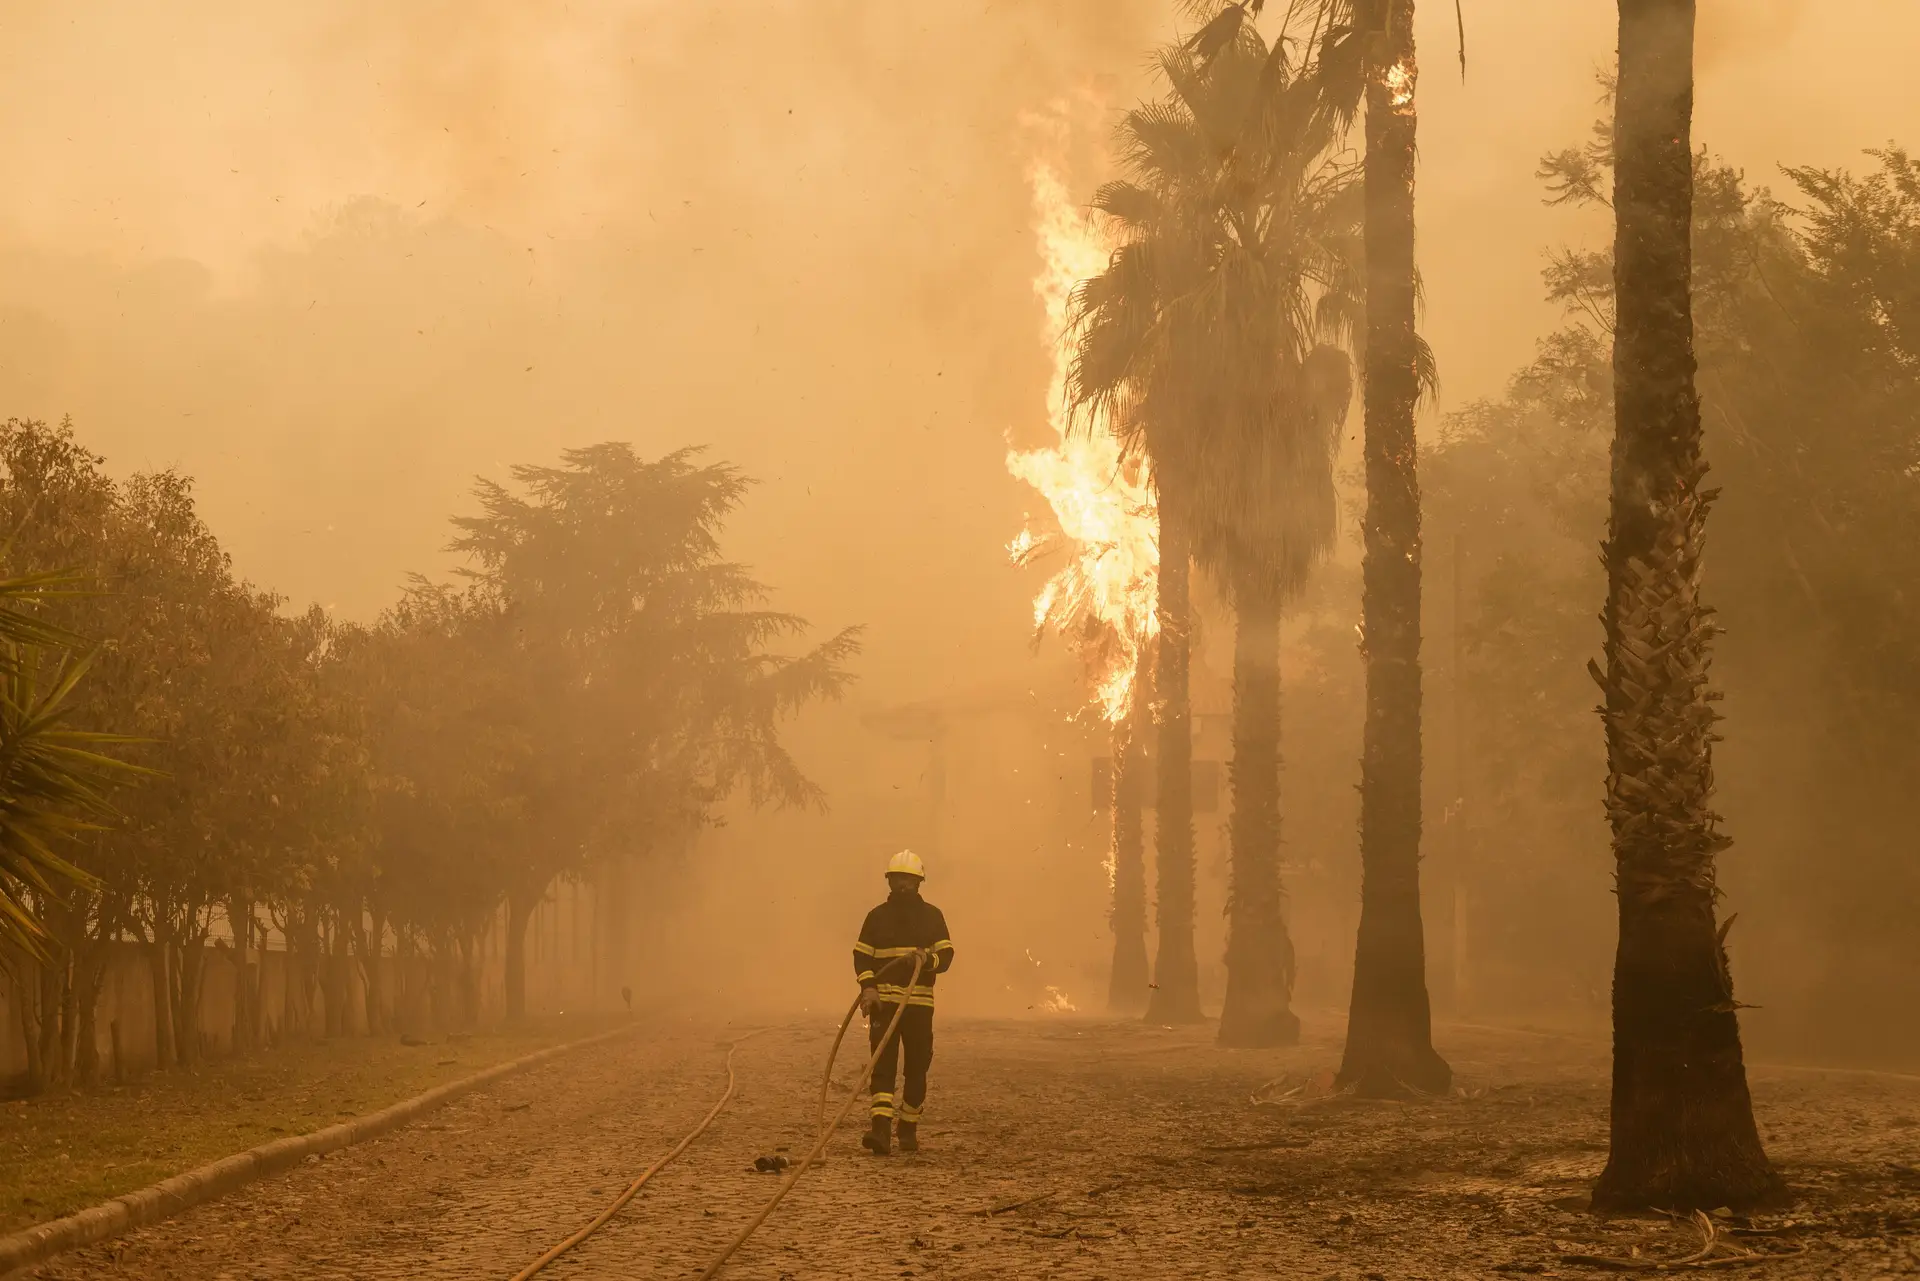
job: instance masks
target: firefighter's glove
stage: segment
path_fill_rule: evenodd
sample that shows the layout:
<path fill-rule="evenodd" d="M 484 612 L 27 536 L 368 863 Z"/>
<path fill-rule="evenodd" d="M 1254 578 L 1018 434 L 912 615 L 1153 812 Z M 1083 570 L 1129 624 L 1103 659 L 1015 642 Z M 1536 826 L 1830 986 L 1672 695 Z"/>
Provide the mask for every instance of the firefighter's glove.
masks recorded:
<path fill-rule="evenodd" d="M 870 1018 L 874 1015 L 880 1004 L 876 990 L 870 986 L 862 989 L 859 1000 L 859 1006 L 862 1014 Z"/>

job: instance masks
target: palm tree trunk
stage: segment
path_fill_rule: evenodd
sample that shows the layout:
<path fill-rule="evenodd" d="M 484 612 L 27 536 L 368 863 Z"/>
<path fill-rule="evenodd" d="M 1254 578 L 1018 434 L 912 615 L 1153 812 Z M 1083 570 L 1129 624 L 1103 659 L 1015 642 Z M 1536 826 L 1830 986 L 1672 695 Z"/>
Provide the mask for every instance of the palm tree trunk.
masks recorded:
<path fill-rule="evenodd" d="M 1348 1036 L 1340 1080 L 1372 1096 L 1399 1094 L 1410 1088 L 1438 1092 L 1450 1086 L 1450 1068 L 1432 1048 L 1419 883 L 1421 820 L 1420 520 L 1414 417 L 1419 388 L 1415 307 L 1414 202 L 1417 67 L 1413 39 L 1414 0 L 1376 0 L 1370 6 L 1377 32 L 1366 87 L 1365 246 L 1367 265 L 1367 328 L 1365 368 L 1365 454 L 1368 503 L 1364 529 L 1363 606 L 1367 699 L 1363 740 L 1361 827 L 1362 898 Z"/>
<path fill-rule="evenodd" d="M 1232 792 L 1230 895 L 1228 909 L 1227 986 L 1218 1040 L 1225 1047 L 1268 1047 L 1298 1044 L 1301 1023 L 1291 1010 L 1295 955 L 1283 916 L 1280 870 L 1280 613 L 1257 582 L 1243 582 L 1236 587 L 1237 621 L 1235 656 L 1233 754 L 1229 775 Z"/>
<path fill-rule="evenodd" d="M 1727 845 L 1711 807 L 1714 698 L 1708 684 L 1713 618 L 1700 599 L 1700 571 L 1707 507 L 1691 320 L 1692 102 L 1693 0 L 1620 0 L 1615 199 L 1617 323 L 1614 358 L 1616 413 L 1606 565 L 1604 708 L 1608 753 L 1607 805 L 1615 856 L 1619 929 L 1614 986 L 1614 1054 L 1610 1159 L 1593 1193 L 1597 1208 L 1751 1206 L 1781 1192 L 1756 1130 L 1745 1073 L 1730 972 L 1716 915 L 1715 854 Z"/>
<path fill-rule="evenodd" d="M 1202 1021 L 1195 939 L 1195 837 L 1192 812 L 1192 756 L 1189 678 L 1191 626 L 1190 587 L 1190 548 L 1187 531 L 1172 503 L 1162 493 L 1157 611 L 1160 630 L 1154 704 L 1158 708 L 1157 755 L 1156 844 L 1158 947 L 1146 1019 L 1159 1023 L 1196 1023 Z"/>
<path fill-rule="evenodd" d="M 1149 1001 L 1150 975 L 1146 944 L 1147 918 L 1142 788 L 1145 755 L 1140 746 L 1148 719 L 1144 709 L 1151 683 L 1150 672 L 1144 657 L 1136 676 L 1134 706 L 1125 720 L 1114 729 L 1111 776 L 1112 871 L 1113 875 L 1111 921 L 1114 945 L 1108 1004 L 1111 1013 L 1135 1016 L 1143 1014 Z"/>

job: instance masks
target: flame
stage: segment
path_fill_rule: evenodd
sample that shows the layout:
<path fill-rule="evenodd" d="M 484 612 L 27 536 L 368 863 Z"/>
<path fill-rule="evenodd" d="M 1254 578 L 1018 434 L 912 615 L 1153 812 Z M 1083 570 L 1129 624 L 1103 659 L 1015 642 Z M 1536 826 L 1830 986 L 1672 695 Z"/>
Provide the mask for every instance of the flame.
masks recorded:
<path fill-rule="evenodd" d="M 1012 561 L 1022 566 L 1063 542 L 1072 559 L 1044 585 L 1034 601 L 1035 632 L 1053 630 L 1070 640 L 1087 668 L 1097 709 L 1110 724 L 1122 721 L 1131 709 L 1140 654 L 1157 631 L 1158 521 L 1148 468 L 1125 460 L 1103 414 L 1095 413 L 1074 431 L 1066 395 L 1071 355 L 1068 336 L 1071 295 L 1080 282 L 1104 270 L 1111 249 L 1097 230 L 1073 205 L 1056 170 L 1045 161 L 1035 161 L 1029 172 L 1042 267 L 1033 284 L 1046 312 L 1042 336 L 1054 360 L 1046 408 L 1057 443 L 1036 451 L 1008 451 L 1007 469 L 1045 496 L 1060 530 L 1059 536 L 1038 536 L 1026 528 L 1007 546 Z"/>
<path fill-rule="evenodd" d="M 1039 1004 L 1037 1008 L 1047 1013 L 1078 1013 L 1078 1007 L 1067 995 L 1055 986 L 1049 985 L 1045 987 L 1046 996 Z"/>
<path fill-rule="evenodd" d="M 1395 63 L 1385 72 L 1385 83 L 1389 93 L 1390 105 L 1397 114 L 1411 109 L 1415 94 L 1416 70 L 1409 58 Z"/>

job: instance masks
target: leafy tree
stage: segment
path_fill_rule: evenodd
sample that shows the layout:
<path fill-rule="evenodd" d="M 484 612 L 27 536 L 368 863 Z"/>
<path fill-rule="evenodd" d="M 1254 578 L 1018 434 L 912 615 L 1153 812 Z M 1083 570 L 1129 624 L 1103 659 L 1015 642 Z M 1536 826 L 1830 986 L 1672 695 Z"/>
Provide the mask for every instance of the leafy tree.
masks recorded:
<path fill-rule="evenodd" d="M 333 649 L 327 674 L 356 700 L 368 764 L 372 867 L 367 891 L 373 920 L 392 923 L 402 959 L 425 958 L 433 969 L 428 988 L 391 994 L 404 1025 L 466 1026 L 479 1019 L 477 961 L 503 896 L 524 822 L 525 799 L 515 788 L 514 773 L 529 744 L 510 714 L 518 695 L 511 661 L 514 625 L 501 603 L 483 584 L 461 590 L 417 580 L 371 629 L 343 629 Z"/>
<path fill-rule="evenodd" d="M 514 622 L 509 661 L 519 696 L 508 712 L 527 743 L 512 772 L 521 805 L 516 858 L 507 866 L 507 999 L 510 1016 L 524 1010 L 523 946 L 526 922 L 556 876 L 580 871 L 594 852 L 646 852 L 709 820 L 716 805 L 739 788 L 756 804 L 819 805 L 825 798 L 778 741 L 779 722 L 812 699 L 838 696 L 850 678 L 843 664 L 858 651 L 857 629 L 847 629 L 797 658 L 768 653 L 767 644 L 804 633 L 804 619 L 762 608 L 767 591 L 740 566 L 722 559 L 718 540 L 725 520 L 744 497 L 749 482 L 729 465 L 696 463 L 697 450 L 683 450 L 649 463 L 622 442 L 567 451 L 560 467 L 520 466 L 511 473 L 519 491 L 483 479 L 477 489 L 482 514 L 457 519 L 454 547 L 474 559 L 473 576 Z"/>
<path fill-rule="evenodd" d="M 1906 318 L 1919 291 L 1920 187 L 1902 150 L 1873 151 L 1870 173 L 1788 168 L 1789 199 L 1778 199 L 1702 152 L 1694 156 L 1693 299 L 1706 448 L 1723 483 L 1709 586 L 1723 631 L 1714 648 L 1738 763 L 1719 781 L 1723 806 L 1745 834 L 1738 847 L 1744 935 L 1767 943 L 1743 957 L 1746 981 L 1765 990 L 1766 1034 L 1773 1052 L 1890 1058 L 1913 1047 L 1912 1030 L 1879 1014 L 1883 1005 L 1920 999 L 1920 953 L 1900 905 L 1920 890 L 1920 872 L 1897 852 L 1920 814 L 1909 780 L 1920 759 L 1910 731 L 1920 684 L 1920 504 L 1910 480 L 1920 433 L 1920 344 Z M 1549 269 L 1550 294 L 1567 306 L 1573 325 L 1547 339 L 1505 397 L 1453 417 L 1435 457 L 1429 519 L 1463 534 L 1466 599 L 1469 772 L 1479 813 L 1475 859 L 1489 865 L 1481 893 L 1505 893 L 1517 911 L 1491 924 L 1511 935 L 1506 949 L 1564 958 L 1588 949 L 1541 950 L 1547 940 L 1592 935 L 1612 924 L 1579 901 L 1581 873 L 1553 853 L 1595 848 L 1598 836 L 1574 782 L 1602 766 L 1595 742 L 1577 737 L 1592 688 L 1568 678 L 1589 651 L 1590 603 L 1606 583 L 1588 548 L 1605 514 L 1614 403 L 1608 344 L 1615 313 L 1612 252 L 1567 251 Z M 1548 156 L 1541 169 L 1557 199 L 1606 205 L 1612 191 L 1612 121 L 1603 119 L 1593 144 Z M 1585 984 L 1556 964 L 1533 964 L 1529 974 Z"/>
<path fill-rule="evenodd" d="M 76 719 L 139 738 L 127 754 L 153 775 L 114 798 L 120 821 L 85 838 L 75 862 L 92 876 L 86 889 L 47 898 L 45 917 L 59 949 L 55 963 L 42 967 L 41 1040 L 61 1051 L 44 1062 L 50 1080 L 92 1071 L 93 1011 L 108 944 L 130 929 L 147 938 L 155 976 L 156 1049 L 163 1063 L 197 1051 L 197 1037 L 181 1035 L 198 994 L 199 944 L 205 937 L 214 867 L 205 839 L 220 797 L 218 782 L 204 767 L 220 735 L 214 716 L 191 717 L 186 710 L 213 671 L 210 649 L 248 608 L 216 544 L 194 516 L 187 482 L 165 472 L 115 484 L 100 471 L 101 461 L 76 443 L 70 428 L 15 421 L 0 428 L 0 461 L 7 470 L 0 505 L 15 532 L 12 552 L 31 573 L 71 566 L 88 588 L 43 601 L 47 620 L 76 634 L 102 638 L 84 683 L 66 690 Z"/>
<path fill-rule="evenodd" d="M 143 945 L 152 973 L 158 1063 L 189 1063 L 203 1051 L 199 1002 L 209 959 L 225 953 L 237 975 L 233 1045 L 240 1050 L 290 1036 L 383 1028 L 389 1006 L 407 1020 L 458 1026 L 479 1018 L 479 966 L 486 937 L 507 905 L 510 1014 L 524 1010 L 523 941 L 528 913 L 554 878 L 685 835 L 737 791 L 756 803 L 820 804 L 821 794 L 780 744 L 778 724 L 802 704 L 842 690 L 858 636 L 850 629 L 793 659 L 769 652 L 768 643 L 803 631 L 802 620 L 760 608 L 766 590 L 718 554 L 718 533 L 747 485 L 730 467 L 694 465 L 691 450 L 646 464 L 622 444 L 572 452 L 560 469 L 520 468 L 525 495 L 483 486 L 481 516 L 462 522 L 460 543 L 478 565 L 465 590 L 417 581 L 373 627 L 341 626 L 316 607 L 298 615 L 233 576 L 226 554 L 197 513 L 187 478 L 163 471 L 115 482 L 66 426 L 0 425 L 0 520 L 17 533 L 7 550 L 23 574 L 0 583 L 0 963 L 12 982 L 37 1083 L 89 1078 L 94 1071 L 94 1015 L 109 946 L 130 937 Z M 265 1020 L 263 912 L 287 943 L 282 1022 Z M 431 963 L 426 991 L 390 985 L 384 942 L 392 934 L 404 959 Z M 108 725 L 128 738 L 80 730 Z M 86 655 L 78 636 L 102 638 Z"/>

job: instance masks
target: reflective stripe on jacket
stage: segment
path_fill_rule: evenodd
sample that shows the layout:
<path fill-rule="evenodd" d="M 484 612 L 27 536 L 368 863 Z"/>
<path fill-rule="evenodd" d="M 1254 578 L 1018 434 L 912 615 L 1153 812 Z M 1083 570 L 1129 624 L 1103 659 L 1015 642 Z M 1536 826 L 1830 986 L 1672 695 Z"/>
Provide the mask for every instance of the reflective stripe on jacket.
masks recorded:
<path fill-rule="evenodd" d="M 892 894 L 888 900 L 868 913 L 853 949 L 854 971 L 862 986 L 874 989 L 882 1001 L 932 1007 L 936 976 L 951 968 L 954 952 L 943 913 L 914 892 Z M 907 986 L 913 970 L 910 958 L 914 950 L 932 950 L 932 962 L 922 968 L 917 982 Z"/>

